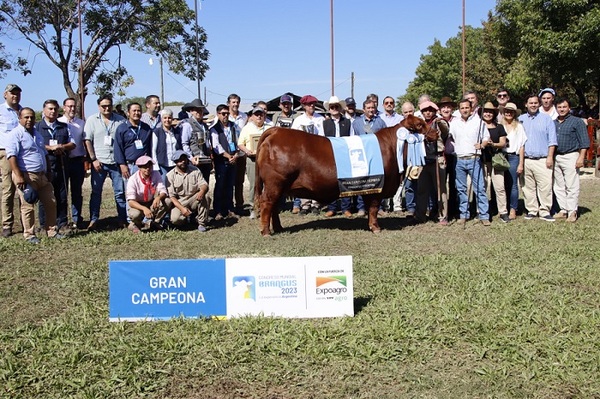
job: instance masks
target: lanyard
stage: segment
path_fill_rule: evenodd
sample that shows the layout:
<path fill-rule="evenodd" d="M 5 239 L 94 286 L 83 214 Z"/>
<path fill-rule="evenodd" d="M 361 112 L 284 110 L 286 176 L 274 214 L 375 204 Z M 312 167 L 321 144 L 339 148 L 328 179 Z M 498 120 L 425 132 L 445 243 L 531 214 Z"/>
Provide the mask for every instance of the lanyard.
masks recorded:
<path fill-rule="evenodd" d="M 136 140 L 139 140 L 140 125 L 138 125 L 137 130 L 136 132 L 136 129 L 135 131 L 133 126 L 130 126 L 131 131 L 133 132 L 136 138 Z"/>

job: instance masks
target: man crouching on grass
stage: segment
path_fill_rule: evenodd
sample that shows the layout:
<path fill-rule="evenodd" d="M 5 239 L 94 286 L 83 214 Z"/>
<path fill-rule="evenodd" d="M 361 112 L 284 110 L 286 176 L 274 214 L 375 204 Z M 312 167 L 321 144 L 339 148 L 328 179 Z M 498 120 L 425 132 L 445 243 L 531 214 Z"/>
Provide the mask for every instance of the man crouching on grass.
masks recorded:
<path fill-rule="evenodd" d="M 150 229 L 162 230 L 161 222 L 167 211 L 167 207 L 165 201 L 167 197 L 167 191 L 159 171 L 153 171 L 153 159 L 145 155 L 138 158 L 135 163 L 139 169 L 128 180 L 127 184 L 126 197 L 130 208 L 129 215 L 131 222 L 128 228 L 134 233 L 139 233 L 141 228 Z"/>

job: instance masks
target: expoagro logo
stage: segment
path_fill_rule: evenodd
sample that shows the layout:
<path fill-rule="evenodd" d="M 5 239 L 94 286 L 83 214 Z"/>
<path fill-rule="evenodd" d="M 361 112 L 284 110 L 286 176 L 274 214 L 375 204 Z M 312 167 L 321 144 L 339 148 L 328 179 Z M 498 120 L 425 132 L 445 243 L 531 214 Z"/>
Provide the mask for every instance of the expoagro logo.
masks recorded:
<path fill-rule="evenodd" d="M 256 288 L 255 280 L 254 276 L 234 276 L 232 280 L 233 285 L 233 289 L 236 293 L 236 297 L 240 299 L 247 300 L 256 300 Z"/>
<path fill-rule="evenodd" d="M 316 295 L 325 295 L 332 294 L 339 295 L 347 292 L 347 277 L 343 275 L 339 276 L 320 276 L 316 277 Z"/>

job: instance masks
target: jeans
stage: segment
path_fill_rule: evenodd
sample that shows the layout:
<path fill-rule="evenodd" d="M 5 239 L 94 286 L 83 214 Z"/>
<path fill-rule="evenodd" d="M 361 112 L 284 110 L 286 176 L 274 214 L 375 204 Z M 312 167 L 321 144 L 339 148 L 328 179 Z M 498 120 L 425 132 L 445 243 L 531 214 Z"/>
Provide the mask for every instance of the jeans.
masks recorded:
<path fill-rule="evenodd" d="M 68 167 L 57 163 L 52 168 L 52 179 L 51 184 L 52 184 L 55 197 L 56 215 L 56 225 L 60 228 L 68 224 L 68 173 L 66 169 Z M 46 213 L 44 208 L 44 204 L 40 201 L 38 210 L 39 212 L 39 218 L 40 226 L 46 226 Z"/>
<path fill-rule="evenodd" d="M 479 157 L 465 159 L 457 159 L 456 170 L 456 186 L 459 198 L 460 219 L 469 219 L 469 203 L 467 185 L 467 175 L 471 176 L 471 180 L 478 207 L 480 220 L 489 220 L 489 203 L 485 191 L 481 160 Z"/>
<path fill-rule="evenodd" d="M 351 198 L 353 197 L 343 197 L 339 199 L 341 203 L 341 212 L 350 211 L 351 207 Z M 337 212 L 337 206 L 338 200 L 334 200 L 334 201 L 327 205 L 328 212 L 329 211 Z"/>
<path fill-rule="evenodd" d="M 104 182 L 107 176 L 111 179 L 113 188 L 118 217 L 119 222 L 127 223 L 126 203 L 125 198 L 125 184 L 119 166 L 116 164 L 101 164 L 101 171 L 97 172 L 93 166 L 91 169 L 91 181 L 92 191 L 90 201 L 90 221 L 93 222 L 99 220 L 101 200 Z"/>
<path fill-rule="evenodd" d="M 518 208 L 519 191 L 518 186 L 518 179 L 517 170 L 519 162 L 519 154 L 508 154 L 507 156 L 510 166 L 509 170 L 505 173 L 506 189 L 509 198 L 508 203 L 510 209 L 514 209 L 516 211 Z"/>
<path fill-rule="evenodd" d="M 405 194 L 405 202 L 407 211 L 414 213 L 416 210 L 416 194 L 418 185 L 417 181 L 406 178 L 404 186 Z"/>
<path fill-rule="evenodd" d="M 215 184 L 213 198 L 214 196 L 214 208 L 215 214 L 220 214 L 223 216 L 227 216 L 228 212 L 234 212 L 233 197 L 234 189 L 236 178 L 236 164 L 231 164 L 226 160 L 217 159 L 219 160 L 215 160 Z"/>
<path fill-rule="evenodd" d="M 82 210 L 83 203 L 82 188 L 85 177 L 84 157 L 76 157 L 74 158 L 70 158 L 69 163 L 69 178 L 71 193 L 71 207 L 72 221 L 75 223 L 79 223 L 83 221 Z"/>

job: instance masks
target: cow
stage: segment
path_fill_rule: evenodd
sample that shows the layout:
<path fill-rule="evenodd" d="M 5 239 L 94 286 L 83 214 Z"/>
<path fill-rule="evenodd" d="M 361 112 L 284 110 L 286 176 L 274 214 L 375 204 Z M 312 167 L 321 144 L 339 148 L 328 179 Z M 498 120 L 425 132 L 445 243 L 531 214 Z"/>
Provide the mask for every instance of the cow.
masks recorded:
<path fill-rule="evenodd" d="M 288 194 L 296 197 L 313 199 L 323 203 L 329 203 L 338 198 L 340 194 L 334 157 L 332 146 L 328 138 L 287 128 L 273 127 L 264 132 L 259 140 L 256 158 L 255 206 L 260 208 L 261 235 L 270 236 L 271 223 L 275 233 L 283 230 L 280 222 L 278 204 L 282 197 Z M 381 149 L 384 171 L 384 183 L 382 193 L 363 195 L 365 205 L 368 209 L 368 228 L 375 233 L 382 231 L 377 222 L 377 215 L 382 198 L 391 198 L 396 192 L 403 178 L 399 171 L 397 155 L 397 132 L 400 127 L 404 127 L 413 132 L 425 134 L 428 128 L 422 119 L 410 115 L 398 125 L 382 129 L 375 133 Z M 406 163 L 406 145 L 403 162 Z"/>

